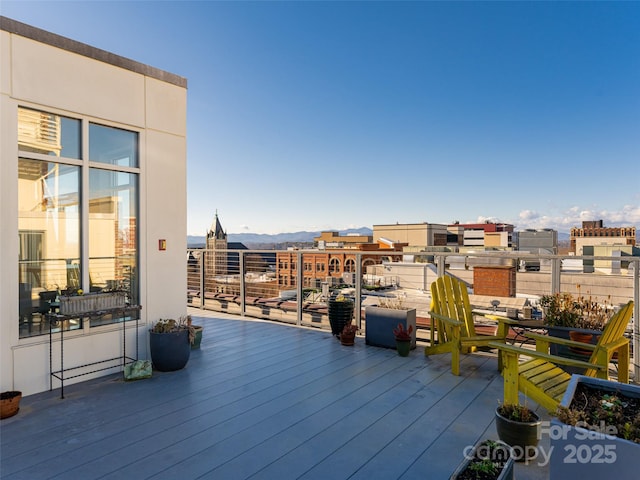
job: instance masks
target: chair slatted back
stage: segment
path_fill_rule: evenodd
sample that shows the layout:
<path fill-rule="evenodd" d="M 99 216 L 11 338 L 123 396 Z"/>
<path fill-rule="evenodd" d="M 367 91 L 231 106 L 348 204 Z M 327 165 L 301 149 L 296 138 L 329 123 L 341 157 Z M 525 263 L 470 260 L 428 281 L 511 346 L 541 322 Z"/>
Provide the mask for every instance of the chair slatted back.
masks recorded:
<path fill-rule="evenodd" d="M 607 323 L 598 341 L 589 361 L 591 363 L 597 363 L 597 359 L 599 352 L 603 350 L 602 346 L 618 340 L 622 337 L 631 319 L 633 312 L 633 301 L 630 301 L 620 309 Z M 587 369 L 584 375 L 595 377 L 597 373 L 597 371 L 593 369 Z"/>
<path fill-rule="evenodd" d="M 471 309 L 466 284 L 462 281 L 451 276 L 445 275 L 433 282 L 431 286 L 432 302 L 432 310 L 436 313 L 453 319 L 462 322 L 461 335 L 463 337 L 475 336 L 475 331 Z M 438 331 L 443 341 L 449 341 L 451 338 L 451 327 L 443 322 L 438 321 Z"/>

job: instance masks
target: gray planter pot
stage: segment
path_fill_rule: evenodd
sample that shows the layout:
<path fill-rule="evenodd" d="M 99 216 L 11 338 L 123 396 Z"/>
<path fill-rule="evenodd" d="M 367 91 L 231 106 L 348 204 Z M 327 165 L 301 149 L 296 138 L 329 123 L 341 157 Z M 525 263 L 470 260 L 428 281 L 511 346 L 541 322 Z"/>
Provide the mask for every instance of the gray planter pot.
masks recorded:
<path fill-rule="evenodd" d="M 610 477 L 613 473 L 615 478 L 637 478 L 638 462 L 640 455 L 640 444 L 611 435 L 565 424 L 554 417 L 551 421 L 550 436 L 551 457 L 550 464 L 550 478 L 578 478 L 582 480 L 599 480 Z M 640 386 L 577 375 L 573 375 L 560 406 L 568 407 L 573 399 L 577 386 L 581 383 L 602 389 L 607 392 L 619 392 L 629 397 L 640 398 Z"/>
<path fill-rule="evenodd" d="M 406 330 L 409 326 L 413 327 L 411 346 L 413 350 L 416 346 L 416 309 L 403 310 L 386 308 L 374 306 L 368 306 L 365 310 L 365 343 L 369 345 L 396 349 L 396 343 L 393 331 L 400 322 Z"/>
<path fill-rule="evenodd" d="M 568 327 L 552 326 L 547 328 L 548 334 L 555 337 L 570 340 L 570 332 L 574 331 L 582 333 L 587 333 L 592 335 L 590 343 L 595 345 L 603 331 L 597 330 L 581 329 Z M 561 345 L 550 343 L 550 354 L 558 356 L 585 361 L 588 361 L 590 357 L 590 353 L 582 353 L 565 345 Z M 584 373 L 584 369 L 561 365 L 560 367 L 571 374 L 580 374 Z"/>

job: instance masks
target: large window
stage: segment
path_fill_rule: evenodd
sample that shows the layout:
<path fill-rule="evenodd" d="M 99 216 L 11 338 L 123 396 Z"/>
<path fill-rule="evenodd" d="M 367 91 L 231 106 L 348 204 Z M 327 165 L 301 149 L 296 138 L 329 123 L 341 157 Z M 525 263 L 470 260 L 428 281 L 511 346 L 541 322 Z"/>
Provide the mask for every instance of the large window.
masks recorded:
<path fill-rule="evenodd" d="M 24 337 L 48 333 L 47 313 L 55 312 L 59 295 L 112 290 L 126 290 L 130 303 L 138 303 L 138 174 L 138 133 L 32 109 L 18 108 L 18 198 L 20 250 L 18 279 L 20 336 Z M 106 316 L 91 319 L 90 327 L 121 320 Z M 85 328 L 82 318 L 68 321 L 70 329 Z"/>
<path fill-rule="evenodd" d="M 138 202 L 137 174 L 91 168 L 89 169 L 89 269 L 91 289 L 123 289 L 130 292 L 131 302 L 138 304 L 138 291 L 136 286 Z M 91 321 L 93 326 L 112 320 L 105 317 Z"/>

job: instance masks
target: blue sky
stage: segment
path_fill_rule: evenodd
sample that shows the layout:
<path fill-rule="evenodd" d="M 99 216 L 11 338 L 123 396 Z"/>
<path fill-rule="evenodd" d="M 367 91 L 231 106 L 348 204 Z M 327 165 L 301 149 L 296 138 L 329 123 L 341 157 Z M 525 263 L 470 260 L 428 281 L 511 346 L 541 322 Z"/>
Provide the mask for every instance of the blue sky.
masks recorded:
<path fill-rule="evenodd" d="M 501 221 L 515 224 L 517 228 L 555 228 L 564 233 L 584 220 L 603 219 L 606 226 L 640 225 L 640 2 L 377 2 L 47 1 L 1 1 L 0 14 L 188 78 L 188 234 L 204 235 L 217 211 L 227 233 L 273 233 L 358 227 L 392 223 Z"/>

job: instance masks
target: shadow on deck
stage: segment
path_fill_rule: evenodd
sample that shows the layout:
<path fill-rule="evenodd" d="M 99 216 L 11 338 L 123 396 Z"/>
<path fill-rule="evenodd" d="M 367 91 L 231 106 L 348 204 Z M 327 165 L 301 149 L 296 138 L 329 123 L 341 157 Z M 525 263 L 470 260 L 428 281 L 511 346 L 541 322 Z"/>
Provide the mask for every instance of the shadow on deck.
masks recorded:
<path fill-rule="evenodd" d="M 205 326 L 201 349 L 193 351 L 186 369 L 170 373 L 153 372 L 153 378 L 125 384 L 120 374 L 64 387 L 66 399 L 61 400 L 57 390 L 23 398 L 19 415 L 2 421 L 0 477 L 4 480 L 57 478 L 188 479 L 202 478 L 239 479 L 447 479 L 461 460 L 464 448 L 483 438 L 497 438 L 493 418 L 495 408 L 502 395 L 502 380 L 497 371 L 497 360 L 494 354 L 465 355 L 460 378 L 450 374 L 450 355 L 425 357 L 420 346 L 405 359 L 392 350 L 366 346 L 363 337 L 357 337 L 355 347 L 343 347 L 329 332 L 261 321 L 249 321 L 236 316 L 191 309 L 195 323 Z M 548 479 L 548 468 L 539 466 L 537 461 L 516 465 L 517 479 Z M 548 437 L 540 445 L 548 451 Z"/>

